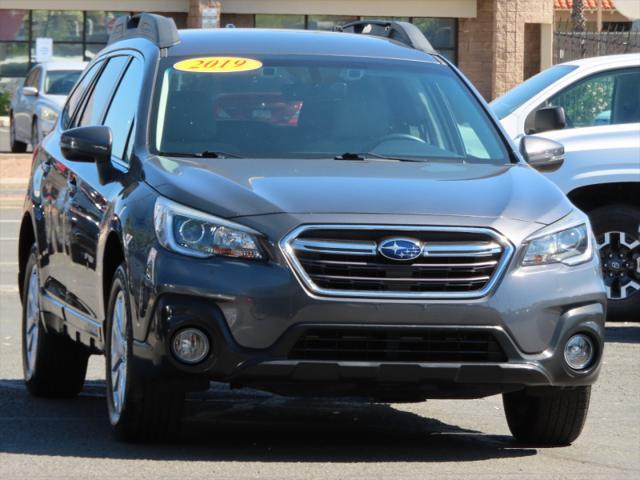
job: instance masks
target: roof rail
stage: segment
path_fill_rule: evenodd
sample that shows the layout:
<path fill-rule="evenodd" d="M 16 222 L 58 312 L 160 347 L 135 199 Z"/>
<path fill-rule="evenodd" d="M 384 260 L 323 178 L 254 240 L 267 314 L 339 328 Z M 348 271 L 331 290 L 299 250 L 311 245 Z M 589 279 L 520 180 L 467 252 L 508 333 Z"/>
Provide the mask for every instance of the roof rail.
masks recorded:
<path fill-rule="evenodd" d="M 438 54 L 424 35 L 415 25 L 408 22 L 398 21 L 374 20 L 364 20 L 362 21 L 356 21 L 345 24 L 336 28 L 337 31 L 348 33 L 364 34 L 378 36 L 398 41 L 412 48 L 420 50 L 430 54 Z"/>
<path fill-rule="evenodd" d="M 173 19 L 155 14 L 145 13 L 141 13 L 132 16 L 126 15 L 117 18 L 115 22 L 111 33 L 109 37 L 108 45 L 121 40 L 133 38 L 146 38 L 155 44 L 160 48 L 166 48 L 178 44 L 180 40 L 177 28 Z"/>

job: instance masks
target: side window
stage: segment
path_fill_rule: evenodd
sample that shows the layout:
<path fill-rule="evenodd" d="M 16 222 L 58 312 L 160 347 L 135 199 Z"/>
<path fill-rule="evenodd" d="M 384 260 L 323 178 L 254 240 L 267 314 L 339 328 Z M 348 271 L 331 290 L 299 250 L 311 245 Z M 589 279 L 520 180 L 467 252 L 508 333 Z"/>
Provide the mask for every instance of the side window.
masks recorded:
<path fill-rule="evenodd" d="M 32 69 L 29 73 L 25 79 L 23 86 L 28 87 L 33 86 L 37 86 L 35 82 L 36 76 L 39 69 L 37 66 L 36 68 Z"/>
<path fill-rule="evenodd" d="M 82 98 L 84 92 L 85 92 L 103 63 L 102 60 L 92 65 L 82 78 L 82 79 L 70 95 L 62 112 L 62 125 L 64 129 L 69 128 L 71 119 Z"/>
<path fill-rule="evenodd" d="M 578 128 L 640 121 L 640 111 L 638 105 L 639 94 L 637 85 L 640 80 L 640 69 L 623 69 L 595 74 L 567 88 L 549 99 L 549 106 L 561 106 L 565 111 L 567 124 L 566 128 Z"/>
<path fill-rule="evenodd" d="M 640 123 L 640 67 L 627 70 L 616 77 L 614 88 L 613 102 L 611 110 L 610 124 Z"/>
<path fill-rule="evenodd" d="M 142 65 L 140 61 L 134 58 L 129 65 L 114 96 L 103 124 L 111 128 L 112 134 L 112 154 L 116 157 L 126 161 L 129 156 L 124 154 L 128 138 L 133 125 L 141 88 L 142 76 Z"/>
<path fill-rule="evenodd" d="M 130 57 L 126 56 L 118 56 L 110 59 L 97 80 L 85 104 L 81 119 L 78 124 L 79 126 L 96 125 L 100 124 L 107 105 L 108 105 L 114 87 L 117 83 L 124 68 L 128 62 Z"/>
<path fill-rule="evenodd" d="M 36 68 L 34 72 L 33 82 L 31 86 L 33 86 L 40 90 L 40 81 L 42 73 L 42 68 Z"/>

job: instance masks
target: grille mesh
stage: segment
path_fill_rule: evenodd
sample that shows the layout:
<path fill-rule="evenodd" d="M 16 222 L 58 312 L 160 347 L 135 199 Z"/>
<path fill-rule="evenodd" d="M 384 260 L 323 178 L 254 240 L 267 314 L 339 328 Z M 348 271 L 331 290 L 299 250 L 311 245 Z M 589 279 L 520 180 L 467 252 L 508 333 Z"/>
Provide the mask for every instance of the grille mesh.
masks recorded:
<path fill-rule="evenodd" d="M 339 328 L 313 329 L 303 333 L 289 353 L 289 360 L 343 361 L 429 362 L 482 363 L 502 362 L 506 361 L 506 355 L 492 333 L 479 331 L 441 330 L 432 329 L 426 330 L 409 329 L 377 330 Z"/>
<path fill-rule="evenodd" d="M 431 230 L 399 231 L 391 229 L 335 229 L 328 228 L 305 230 L 290 242 L 291 250 L 304 274 L 313 286 L 326 292 L 360 292 L 421 294 L 425 293 L 470 294 L 484 291 L 495 274 L 504 254 L 504 246 L 488 233 L 473 231 L 435 231 Z M 383 240 L 394 237 L 417 239 L 423 244 L 423 253 L 411 261 L 389 259 L 379 253 L 377 247 Z"/>

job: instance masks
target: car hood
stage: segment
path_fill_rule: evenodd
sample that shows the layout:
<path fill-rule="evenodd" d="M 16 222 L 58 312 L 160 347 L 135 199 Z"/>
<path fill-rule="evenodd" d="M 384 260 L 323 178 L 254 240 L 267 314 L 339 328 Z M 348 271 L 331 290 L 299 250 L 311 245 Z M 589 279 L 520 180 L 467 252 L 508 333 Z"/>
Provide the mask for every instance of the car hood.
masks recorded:
<path fill-rule="evenodd" d="M 525 164 L 499 165 L 380 161 L 296 160 L 290 159 L 220 159 L 180 158 L 157 156 L 144 163 L 145 181 L 161 194 L 180 203 L 226 218 L 277 213 L 340 213 L 398 215 L 448 215 L 495 218 L 499 217 L 548 224 L 569 213 L 571 205 L 558 188 Z"/>

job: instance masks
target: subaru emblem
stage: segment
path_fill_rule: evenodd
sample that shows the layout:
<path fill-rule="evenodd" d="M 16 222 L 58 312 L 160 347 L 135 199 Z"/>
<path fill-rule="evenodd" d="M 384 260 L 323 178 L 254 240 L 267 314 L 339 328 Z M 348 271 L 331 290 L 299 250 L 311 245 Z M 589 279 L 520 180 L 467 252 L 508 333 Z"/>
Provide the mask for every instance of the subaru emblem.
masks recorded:
<path fill-rule="evenodd" d="M 420 256 L 422 252 L 422 245 L 419 240 L 408 238 L 390 238 L 382 241 L 378 246 L 378 250 L 381 255 L 389 259 L 396 260 L 403 260 L 407 261 L 412 260 Z"/>

